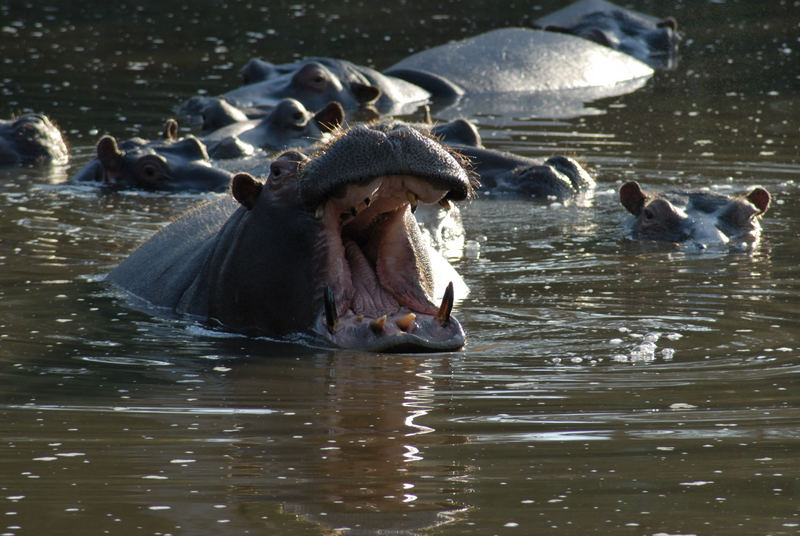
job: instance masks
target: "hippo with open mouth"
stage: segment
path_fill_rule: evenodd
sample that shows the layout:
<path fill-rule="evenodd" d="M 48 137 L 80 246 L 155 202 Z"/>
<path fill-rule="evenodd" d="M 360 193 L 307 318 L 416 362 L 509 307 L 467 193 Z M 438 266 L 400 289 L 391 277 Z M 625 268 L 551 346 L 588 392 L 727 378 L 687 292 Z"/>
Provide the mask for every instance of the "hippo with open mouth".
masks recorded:
<path fill-rule="evenodd" d="M 453 282 L 459 283 L 456 271 L 423 242 L 413 213 L 418 203 L 448 205 L 473 196 L 472 178 L 458 159 L 430 136 L 402 123 L 354 126 L 310 156 L 290 150 L 273 161 L 265 184 L 242 172 L 231 183 L 232 197 L 199 206 L 159 232 L 110 272 L 109 281 L 159 309 L 204 320 L 229 330 L 252 335 L 282 338 L 312 337 L 312 344 L 377 351 L 448 351 L 463 347 L 465 332 L 451 313 L 454 302 Z"/>

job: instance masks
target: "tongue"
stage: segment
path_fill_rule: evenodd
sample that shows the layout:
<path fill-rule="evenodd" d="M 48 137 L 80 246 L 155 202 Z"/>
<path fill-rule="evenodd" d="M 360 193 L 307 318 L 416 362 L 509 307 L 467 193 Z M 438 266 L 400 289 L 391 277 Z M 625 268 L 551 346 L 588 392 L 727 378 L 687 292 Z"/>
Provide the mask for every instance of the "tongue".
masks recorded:
<path fill-rule="evenodd" d="M 346 241 L 345 246 L 346 255 L 350 268 L 354 291 L 351 307 L 354 313 L 374 318 L 387 314 L 392 314 L 401 308 L 397 302 L 381 285 L 373 268 L 358 245 L 353 241 Z"/>
<path fill-rule="evenodd" d="M 396 211 L 383 222 L 376 266 L 376 272 L 382 286 L 394 296 L 398 302 L 416 312 L 434 314 L 438 311 L 428 296 L 432 293 L 432 276 L 430 272 L 430 262 L 424 246 L 416 247 L 417 244 L 422 245 L 424 239 L 420 236 L 417 224 L 413 217 L 406 220 L 407 209 Z"/>

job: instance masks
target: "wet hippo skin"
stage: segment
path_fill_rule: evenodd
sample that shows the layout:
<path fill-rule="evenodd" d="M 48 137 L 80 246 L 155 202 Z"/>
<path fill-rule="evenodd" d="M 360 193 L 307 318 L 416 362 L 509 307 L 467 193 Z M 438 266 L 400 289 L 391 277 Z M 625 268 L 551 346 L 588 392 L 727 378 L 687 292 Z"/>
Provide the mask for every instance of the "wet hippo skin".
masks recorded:
<path fill-rule="evenodd" d="M 310 157 L 292 150 L 273 161 L 265 184 L 244 173 L 233 177 L 232 197 L 200 206 L 155 235 L 109 274 L 110 281 L 162 312 L 166 311 L 199 319 L 228 330 L 271 337 L 308 337 L 312 344 L 380 350 L 434 351 L 459 349 L 464 343 L 464 331 L 450 312 L 454 302 L 452 281 L 458 277 L 455 271 L 432 260 L 433 253 L 420 238 L 413 212 L 418 203 L 449 204 L 472 196 L 471 179 L 456 159 L 432 138 L 405 124 L 356 125 Z"/>
<path fill-rule="evenodd" d="M 771 198 L 767 190 L 758 186 L 743 196 L 732 196 L 704 191 L 681 191 L 677 190 L 653 193 L 645 193 L 637 182 L 629 181 L 622 185 L 619 192 L 620 203 L 632 214 L 627 223 L 630 234 L 635 239 L 644 239 L 674 242 L 692 241 L 702 246 L 715 243 L 720 244 L 745 245 L 754 244 L 759 240 L 761 228 L 759 219 L 768 210 Z"/>

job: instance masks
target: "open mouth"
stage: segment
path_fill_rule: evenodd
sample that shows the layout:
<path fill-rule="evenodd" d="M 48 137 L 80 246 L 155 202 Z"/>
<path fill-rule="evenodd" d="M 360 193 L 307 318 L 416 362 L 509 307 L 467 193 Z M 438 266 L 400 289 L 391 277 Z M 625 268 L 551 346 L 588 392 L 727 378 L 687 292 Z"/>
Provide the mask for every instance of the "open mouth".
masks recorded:
<path fill-rule="evenodd" d="M 322 240 L 327 251 L 327 261 L 321 274 L 323 305 L 317 328 L 327 334 L 337 346 L 360 347 L 375 350 L 448 350 L 460 348 L 464 342 L 464 333 L 459 323 L 451 315 L 454 299 L 452 282 L 437 297 L 436 278 L 427 247 L 421 238 L 413 213 L 419 203 L 438 203 L 447 209 L 451 204 L 445 199 L 449 191 L 422 178 L 410 175 L 386 175 L 348 186 L 340 196 L 333 196 L 316 209 L 315 215 L 323 225 Z"/>

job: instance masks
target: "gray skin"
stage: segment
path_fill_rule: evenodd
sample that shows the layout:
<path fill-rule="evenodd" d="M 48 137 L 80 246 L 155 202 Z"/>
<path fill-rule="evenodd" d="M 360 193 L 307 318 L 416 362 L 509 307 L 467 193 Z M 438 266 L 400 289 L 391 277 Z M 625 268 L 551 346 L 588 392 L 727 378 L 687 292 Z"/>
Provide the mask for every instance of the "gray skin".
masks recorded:
<path fill-rule="evenodd" d="M 202 139 L 207 146 L 210 157 L 217 159 L 242 157 L 251 154 L 258 148 L 272 153 L 293 147 L 300 148 L 307 147 L 325 140 L 328 133 L 341 125 L 344 120 L 344 111 L 339 103 L 331 102 L 314 115 L 299 102 L 293 99 L 283 99 L 269 115 L 261 119 L 235 121 L 225 126 L 204 135 Z M 228 106 L 231 117 L 235 117 L 234 108 Z"/>
<path fill-rule="evenodd" d="M 459 119 L 432 127 L 431 132 L 444 144 L 468 160 L 470 170 L 478 175 L 480 184 L 479 194 L 522 197 L 549 201 L 553 200 L 564 201 L 572 199 L 593 189 L 596 183 L 589 173 L 575 160 L 561 155 L 554 155 L 543 162 L 538 160 L 484 147 L 477 129 L 472 123 L 464 119 Z"/>
<path fill-rule="evenodd" d="M 769 209 L 770 195 L 766 189 L 758 186 L 744 196 L 738 197 L 700 191 L 671 191 L 656 193 L 645 193 L 636 181 L 624 183 L 619 192 L 620 202 L 631 214 L 627 226 L 632 238 L 673 242 L 691 241 L 700 246 L 712 244 L 751 245 L 759 241 L 761 228 L 759 218 Z"/>
<path fill-rule="evenodd" d="M 577 2 L 537 20 L 537 24 L 546 30 L 572 34 L 614 49 L 637 58 L 656 69 L 672 69 L 677 65 L 678 48 L 681 38 L 677 31 L 677 21 L 671 17 L 661 19 L 620 7 L 604 0 L 581 0 Z"/>
<path fill-rule="evenodd" d="M 0 120 L 0 166 L 23 165 L 64 164 L 69 160 L 69 154 L 66 144 L 60 131 L 46 115 L 35 113 L 26 113 L 14 119 Z"/>
<path fill-rule="evenodd" d="M 202 205 L 157 233 L 109 274 L 110 281 L 160 311 L 184 315 L 236 332 L 339 347 L 386 351 L 435 351 L 460 349 L 466 335 L 457 320 L 449 315 L 454 296 L 445 287 L 430 252 L 420 237 L 413 210 L 417 203 L 447 203 L 472 196 L 471 179 L 454 157 L 433 139 L 408 125 L 355 126 L 310 156 L 291 150 L 273 161 L 265 184 L 246 174 L 235 175 L 231 188 L 233 197 Z M 444 280 L 456 273 L 450 268 Z"/>
<path fill-rule="evenodd" d="M 221 95 L 228 103 L 244 111 L 250 117 L 259 115 L 276 106 L 282 99 L 291 98 L 296 99 L 309 109 L 320 109 L 332 101 L 338 101 L 347 111 L 364 107 L 374 107 L 386 113 L 397 111 L 407 104 L 423 102 L 429 98 L 429 93 L 402 80 L 389 78 L 370 68 L 353 64 L 347 61 L 328 58 L 310 58 L 293 63 L 276 65 L 260 60 L 253 60 L 241 71 L 245 85 Z M 190 116 L 203 114 L 207 107 L 214 106 L 215 98 L 193 97 L 180 106 L 179 113 Z M 252 65 L 259 65 L 257 70 Z"/>
<path fill-rule="evenodd" d="M 97 156 L 71 178 L 71 182 L 95 184 L 109 190 L 138 189 L 161 191 L 224 191 L 228 189 L 232 173 L 212 166 L 205 145 L 194 136 L 177 138 L 178 124 L 173 120 L 167 120 L 163 140 L 146 141 L 136 137 L 118 144 L 113 136 L 105 135 L 97 143 Z"/>
<path fill-rule="evenodd" d="M 312 58 L 279 66 L 255 59 L 243 71 L 247 84 L 222 95 L 230 104 L 245 110 L 273 107 L 282 98 L 294 98 L 310 109 L 318 109 L 331 100 L 337 100 L 347 111 L 370 105 L 383 114 L 412 113 L 417 106 L 430 101 L 444 106 L 463 101 L 471 113 L 503 103 L 509 107 L 513 103 L 497 94 L 513 92 L 517 102 L 522 95 L 561 92 L 570 90 L 570 100 L 589 100 L 633 90 L 653 73 L 652 69 L 637 59 L 572 35 L 520 28 L 508 28 L 493 31 L 423 51 L 408 57 L 381 73 L 346 61 L 327 58 Z M 213 98 L 195 97 L 183 104 L 179 111 L 187 115 L 201 114 L 204 108 L 214 102 Z"/>

